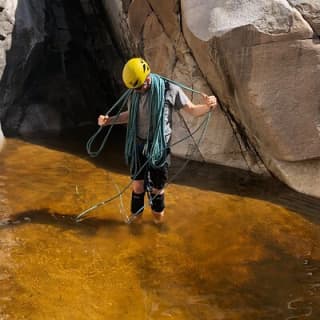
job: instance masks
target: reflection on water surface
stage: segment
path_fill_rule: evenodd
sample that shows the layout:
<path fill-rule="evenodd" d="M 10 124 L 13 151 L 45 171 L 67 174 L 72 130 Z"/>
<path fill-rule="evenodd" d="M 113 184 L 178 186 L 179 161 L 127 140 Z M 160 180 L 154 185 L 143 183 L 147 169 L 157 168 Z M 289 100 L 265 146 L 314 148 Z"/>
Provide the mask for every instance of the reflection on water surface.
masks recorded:
<path fill-rule="evenodd" d="M 191 165 L 176 182 L 169 186 L 167 192 L 167 223 L 161 228 L 154 225 L 148 207 L 142 225 L 126 225 L 119 210 L 119 199 L 91 213 L 81 224 L 74 221 L 75 216 L 92 205 L 112 196 L 129 183 L 121 149 L 110 145 L 102 158 L 93 160 L 86 157 L 85 150 L 77 147 L 79 141 L 66 140 L 63 146 L 38 144 L 9 138 L 0 160 L 0 319 L 173 319 L 177 320 L 202 319 L 320 319 L 320 257 L 319 218 L 314 214 L 290 210 L 281 205 L 280 194 L 284 195 L 282 187 L 259 178 L 238 175 L 234 172 L 215 167 Z M 122 196 L 127 212 L 130 195 L 130 190 Z M 177 161 L 173 166 L 173 170 L 180 165 Z"/>

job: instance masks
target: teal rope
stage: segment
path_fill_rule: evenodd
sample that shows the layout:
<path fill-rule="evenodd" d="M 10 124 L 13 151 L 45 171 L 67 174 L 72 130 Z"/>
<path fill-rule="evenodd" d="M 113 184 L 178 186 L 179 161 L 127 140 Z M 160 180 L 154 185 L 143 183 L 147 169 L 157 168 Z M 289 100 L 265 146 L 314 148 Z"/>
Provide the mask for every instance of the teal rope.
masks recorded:
<path fill-rule="evenodd" d="M 152 109 L 150 113 L 150 123 L 154 129 L 154 137 L 149 137 L 146 149 L 147 151 L 146 157 L 150 156 L 152 158 L 151 165 L 154 167 L 158 167 L 164 164 L 166 156 L 165 151 L 163 112 L 165 85 L 164 81 L 167 81 L 187 90 L 196 93 L 203 95 L 201 92 L 170 79 L 156 74 L 150 74 L 152 78 L 151 90 L 147 93 L 151 95 L 150 105 L 152 105 Z M 112 124 L 108 128 L 108 130 L 100 146 L 97 151 L 92 151 L 92 146 L 99 133 L 105 128 L 99 127 L 92 137 L 90 137 L 86 145 L 87 153 L 92 157 L 96 157 L 100 154 L 106 143 L 110 135 L 112 129 L 116 121 L 123 109 L 127 104 L 131 95 L 131 109 L 129 115 L 128 127 L 126 136 L 125 159 L 134 173 L 137 170 L 133 170 L 137 167 L 136 160 L 136 121 L 140 96 L 140 94 L 129 88 L 108 111 L 105 115 L 109 115 L 122 101 L 122 104 Z"/>
<path fill-rule="evenodd" d="M 129 189 L 133 182 L 135 177 L 139 175 L 149 163 L 151 159 L 147 159 L 147 161 L 142 165 L 140 169 L 129 183 L 118 193 L 110 198 L 104 200 L 96 204 L 80 213 L 76 218 L 76 221 L 79 222 L 89 213 L 94 210 L 100 207 L 105 205 L 121 196 L 125 191 Z M 190 133 L 192 135 L 196 134 L 203 126 L 204 128 L 200 136 L 198 143 L 200 143 L 203 137 L 208 125 L 208 122 L 210 118 L 210 112 L 208 115 L 194 131 Z M 186 162 L 179 171 L 170 179 L 170 183 L 179 175 L 186 166 L 190 160 L 188 158 Z M 174 146 L 190 138 L 190 135 L 187 135 L 174 143 L 170 146 Z"/>
<path fill-rule="evenodd" d="M 178 113 L 187 128 L 189 135 L 174 143 L 170 145 L 172 146 L 176 146 L 175 145 L 182 142 L 187 139 L 191 137 L 198 150 L 198 151 L 201 155 L 203 160 L 204 163 L 205 161 L 203 155 L 202 155 L 198 146 L 201 142 L 205 134 L 208 127 L 208 124 L 211 117 L 211 112 L 209 112 L 207 116 L 204 120 L 195 131 L 191 132 L 182 116 L 178 110 Z M 166 184 L 165 188 L 167 188 L 169 184 L 171 184 L 186 167 L 191 160 L 191 155 L 195 152 L 196 148 L 190 156 L 174 175 L 169 180 Z M 135 218 L 137 216 L 144 210 L 145 206 L 144 204 L 138 211 L 135 215 L 130 215 L 132 216 L 128 218 L 127 217 L 125 223 L 130 224 Z M 199 131 L 203 126 L 203 129 L 198 140 L 198 142 L 196 142 L 193 136 L 193 135 Z M 158 196 L 157 192 L 153 197 L 150 197 L 149 202 L 152 203 L 152 201 Z M 145 164 L 149 161 L 147 159 L 147 161 Z M 121 196 L 121 194 L 118 195 Z"/>
<path fill-rule="evenodd" d="M 150 165 L 155 168 L 163 166 L 166 160 L 167 154 L 166 150 L 166 146 L 164 127 L 164 114 L 165 92 L 165 81 L 159 76 L 155 74 L 151 74 L 151 78 L 153 83 L 151 86 L 151 99 L 150 104 L 151 108 L 150 117 L 150 123 L 149 136 L 152 131 L 153 133 L 153 137 L 148 136 L 147 147 L 146 146 L 147 152 L 146 156 L 151 158 Z"/>
<path fill-rule="evenodd" d="M 183 84 L 168 78 L 164 77 L 165 76 L 160 76 L 162 79 L 174 84 L 182 88 L 187 90 L 198 94 L 203 95 L 203 93 L 199 91 L 189 87 Z"/>
<path fill-rule="evenodd" d="M 151 89 L 145 94 L 148 94 L 149 108 L 150 113 L 148 135 L 144 152 L 147 159 L 150 159 L 150 165 L 155 168 L 160 167 L 166 162 L 166 144 L 164 132 L 164 113 L 165 91 L 165 82 L 161 77 L 155 74 L 150 74 L 151 78 Z M 140 94 L 136 92 L 132 92 L 129 116 L 127 129 L 125 151 L 125 157 L 126 161 L 130 166 L 131 171 L 135 173 L 137 169 L 136 142 L 137 132 L 137 119 L 139 110 Z"/>
<path fill-rule="evenodd" d="M 91 136 L 87 142 L 86 147 L 87 153 L 92 157 L 96 157 L 100 154 L 106 143 L 108 139 L 112 129 L 115 123 L 123 109 L 127 104 L 127 102 L 129 98 L 132 93 L 132 90 L 127 90 L 116 102 L 108 111 L 105 115 L 108 116 L 122 101 L 122 104 L 119 110 L 116 115 L 114 120 L 110 126 L 109 125 L 108 130 L 100 146 L 97 151 L 92 151 L 92 145 L 99 134 L 104 128 L 103 126 L 99 127 L 97 131 Z"/>
<path fill-rule="evenodd" d="M 149 125 L 150 123 L 149 133 L 154 132 L 153 137 L 148 137 L 147 144 L 145 149 L 147 160 L 137 173 L 136 138 L 136 130 L 137 118 L 140 95 L 132 90 L 127 90 L 105 115 L 107 115 L 117 106 L 123 101 L 121 108 L 115 118 L 115 121 L 119 116 L 121 111 L 128 101 L 131 95 L 131 103 L 126 137 L 125 156 L 127 162 L 134 173 L 134 178 L 148 165 L 155 167 L 159 167 L 163 165 L 166 159 L 166 155 L 167 147 L 164 134 L 164 117 L 163 119 L 165 88 L 165 81 L 170 82 L 182 88 L 202 95 L 201 92 L 188 87 L 180 83 L 156 74 L 151 74 L 151 90 L 148 91 L 150 104 L 151 108 Z M 84 211 L 76 217 L 76 221 L 81 221 L 83 217 L 93 210 L 98 208 L 112 201 L 120 196 L 130 187 L 134 180 L 132 180 L 122 191 L 110 198 L 100 202 Z M 204 124 L 204 128 L 200 136 L 197 146 L 201 141 L 207 128 L 211 113 L 209 112 L 206 118 L 195 131 L 191 132 L 186 123 L 183 124 L 187 127 L 189 135 L 179 140 L 170 146 L 173 146 L 182 142 L 190 137 L 194 140 L 193 136 Z M 92 156 L 98 156 L 103 148 L 109 136 L 114 123 L 110 127 L 98 151 L 94 152 L 91 151 L 91 145 L 103 127 L 100 127 L 96 133 L 88 140 L 87 147 L 88 153 Z M 188 158 L 187 163 L 191 160 Z"/>

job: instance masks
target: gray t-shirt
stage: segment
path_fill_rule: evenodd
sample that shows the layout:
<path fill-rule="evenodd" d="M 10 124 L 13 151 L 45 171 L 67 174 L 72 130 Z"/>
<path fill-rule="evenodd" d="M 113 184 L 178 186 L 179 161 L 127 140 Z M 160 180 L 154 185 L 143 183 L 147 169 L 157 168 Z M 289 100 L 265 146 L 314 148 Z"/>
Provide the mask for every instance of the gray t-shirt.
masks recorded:
<path fill-rule="evenodd" d="M 176 85 L 171 83 L 167 83 L 167 87 L 165 93 L 164 117 L 165 125 L 164 130 L 165 132 L 166 142 L 169 142 L 171 136 L 172 128 L 172 109 L 179 110 L 191 101 L 189 99 L 180 87 Z M 148 93 L 144 93 L 146 94 L 141 94 L 140 98 L 139 109 L 137 117 L 137 137 L 144 140 L 148 138 L 149 124 L 150 112 L 149 108 L 152 106 L 149 106 L 149 97 Z"/>

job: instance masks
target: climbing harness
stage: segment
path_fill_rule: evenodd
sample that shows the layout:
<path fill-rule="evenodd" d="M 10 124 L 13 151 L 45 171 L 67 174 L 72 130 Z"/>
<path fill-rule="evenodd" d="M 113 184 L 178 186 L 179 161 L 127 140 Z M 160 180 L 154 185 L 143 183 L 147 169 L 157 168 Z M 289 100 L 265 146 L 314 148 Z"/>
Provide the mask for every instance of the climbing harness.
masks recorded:
<path fill-rule="evenodd" d="M 82 212 L 75 218 L 78 223 L 90 212 L 120 197 L 132 184 L 135 178 L 148 166 L 159 168 L 165 164 L 167 155 L 167 146 L 164 133 L 163 109 L 165 93 L 165 88 L 166 82 L 172 83 L 192 92 L 204 95 L 199 91 L 195 90 L 175 81 L 156 74 L 151 73 L 150 103 L 154 106 L 154 110 L 150 114 L 149 124 L 153 132 L 153 136 L 148 136 L 144 150 L 147 160 L 138 170 L 136 150 L 136 127 L 135 125 L 137 117 L 140 95 L 129 88 L 110 109 L 106 114 L 107 117 L 117 106 L 122 105 L 114 118 L 100 146 L 97 151 L 92 151 L 92 146 L 96 138 L 104 127 L 100 127 L 94 135 L 87 141 L 87 152 L 92 157 L 97 157 L 103 149 L 113 127 L 116 121 L 129 99 L 131 99 L 131 106 L 126 137 L 125 154 L 125 158 L 131 169 L 134 173 L 131 182 L 115 195 L 94 205 Z M 191 137 L 196 147 L 193 151 L 197 150 L 205 160 L 201 153 L 198 145 L 200 144 L 204 136 L 212 113 L 208 111 L 207 115 L 197 128 L 192 133 L 185 121 L 183 121 L 184 125 L 188 131 L 188 135 L 170 145 L 175 146 Z M 129 217 L 126 214 L 125 222 L 129 224 L 135 217 L 142 213 L 144 206 L 143 204 L 140 209 L 135 208 L 136 214 Z M 167 182 L 167 186 L 183 171 L 191 159 L 191 154 L 185 163 L 171 179 Z M 147 190 L 150 206 L 154 205 L 153 203 L 159 195 L 158 193 L 151 193 L 147 186 Z M 199 139 L 195 141 L 194 135 L 202 129 Z M 184 120 L 182 116 L 178 110 L 179 117 Z M 157 207 L 162 206 L 158 202 Z"/>

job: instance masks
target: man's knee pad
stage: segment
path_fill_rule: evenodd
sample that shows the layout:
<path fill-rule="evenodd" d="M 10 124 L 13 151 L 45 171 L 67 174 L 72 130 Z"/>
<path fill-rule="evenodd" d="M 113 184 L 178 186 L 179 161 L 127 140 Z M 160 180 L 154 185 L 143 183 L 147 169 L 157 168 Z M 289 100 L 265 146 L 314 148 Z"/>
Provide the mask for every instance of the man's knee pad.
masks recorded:
<path fill-rule="evenodd" d="M 155 194 L 151 193 L 152 204 L 151 205 L 152 210 L 159 213 L 163 211 L 165 207 L 165 201 L 164 193 L 160 194 Z"/>
<path fill-rule="evenodd" d="M 131 206 L 131 210 L 132 214 L 139 214 L 143 212 L 144 208 L 144 200 L 145 192 L 139 194 L 134 192 L 132 192 Z"/>

